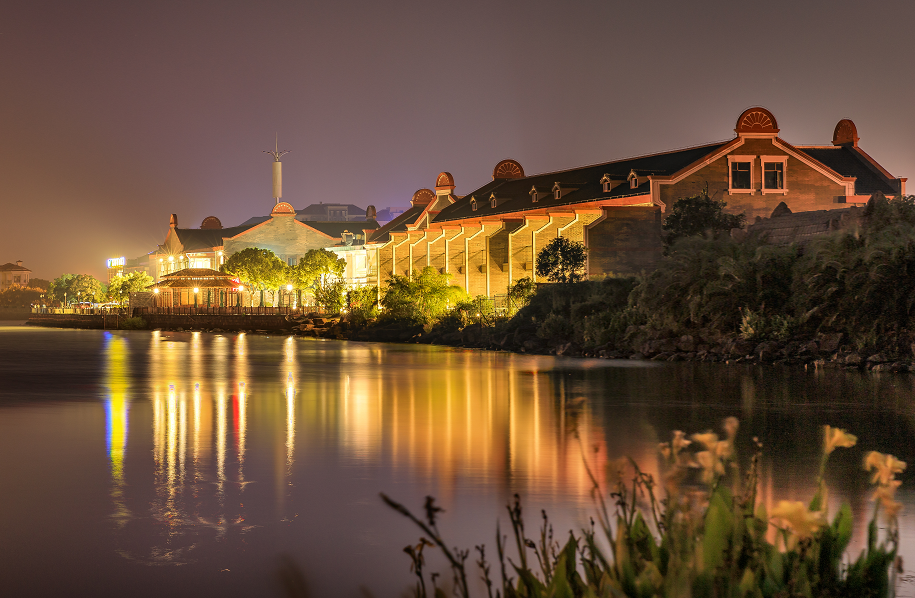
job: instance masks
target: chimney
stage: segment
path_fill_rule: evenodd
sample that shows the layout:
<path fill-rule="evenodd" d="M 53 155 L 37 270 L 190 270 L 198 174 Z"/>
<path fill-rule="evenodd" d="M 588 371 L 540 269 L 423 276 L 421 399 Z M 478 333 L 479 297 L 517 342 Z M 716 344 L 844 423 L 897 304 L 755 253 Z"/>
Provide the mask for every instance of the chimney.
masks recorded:
<path fill-rule="evenodd" d="M 16 266 L 19 267 L 23 266 L 22 265 L 22 260 L 17 260 L 16 262 Z"/>
<path fill-rule="evenodd" d="M 178 224 L 178 219 L 177 215 L 173 213 L 170 217 L 170 222 L 169 224 L 170 228 L 177 228 Z"/>

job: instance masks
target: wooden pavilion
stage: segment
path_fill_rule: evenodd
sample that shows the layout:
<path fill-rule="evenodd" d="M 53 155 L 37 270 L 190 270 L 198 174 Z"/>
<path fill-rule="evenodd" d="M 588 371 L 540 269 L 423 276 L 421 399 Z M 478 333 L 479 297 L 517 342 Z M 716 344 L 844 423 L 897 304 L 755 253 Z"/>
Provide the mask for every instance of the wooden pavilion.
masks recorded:
<path fill-rule="evenodd" d="M 159 282 L 149 287 L 155 298 L 154 303 L 155 307 L 233 307 L 242 305 L 242 293 L 244 289 L 239 280 L 231 275 L 211 269 L 201 268 L 187 268 L 163 276 Z"/>

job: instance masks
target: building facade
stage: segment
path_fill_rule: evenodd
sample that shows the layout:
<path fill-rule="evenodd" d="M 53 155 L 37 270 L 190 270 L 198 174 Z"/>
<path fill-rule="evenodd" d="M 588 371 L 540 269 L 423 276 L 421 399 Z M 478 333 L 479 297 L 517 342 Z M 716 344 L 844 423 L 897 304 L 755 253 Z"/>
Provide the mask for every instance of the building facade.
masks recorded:
<path fill-rule="evenodd" d="M 21 260 L 18 260 L 14 263 L 7 263 L 0 266 L 0 292 L 10 288 L 19 286 L 23 287 L 27 287 L 29 283 L 31 273 L 30 269 L 24 267 Z"/>
<path fill-rule="evenodd" d="M 853 121 L 841 120 L 835 128 L 831 145 L 796 147 L 781 139 L 774 114 L 763 108 L 751 108 L 739 115 L 733 140 L 531 176 L 515 160 L 503 160 L 494 167 L 491 182 L 463 196 L 456 195 L 454 179 L 448 172 L 439 173 L 434 189 L 420 189 L 412 197 L 411 208 L 368 236 L 365 262 L 376 269 L 378 281 L 430 266 L 452 276 L 452 281 L 472 295 L 504 295 L 511 283 L 526 276 L 538 281 L 534 265 L 538 252 L 556 236 L 583 242 L 588 250 L 587 275 L 629 275 L 652 268 L 662 254 L 661 222 L 675 200 L 705 191 L 714 199 L 727 201 L 729 212 L 746 214 L 750 223 L 757 217 L 767 216 L 783 201 L 795 212 L 840 209 L 864 204 L 872 193 L 881 192 L 890 197 L 904 195 L 906 179 L 893 177 L 857 145 L 859 140 Z"/>

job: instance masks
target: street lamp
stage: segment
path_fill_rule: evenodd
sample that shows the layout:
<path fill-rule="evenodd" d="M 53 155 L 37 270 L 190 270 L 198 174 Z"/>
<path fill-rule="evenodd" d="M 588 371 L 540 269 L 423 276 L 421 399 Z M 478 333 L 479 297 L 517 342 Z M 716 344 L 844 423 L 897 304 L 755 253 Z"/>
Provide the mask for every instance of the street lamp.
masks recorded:
<path fill-rule="evenodd" d="M 194 307 L 197 308 L 198 306 L 198 298 L 199 288 L 195 287 L 193 290 L 194 296 Z"/>

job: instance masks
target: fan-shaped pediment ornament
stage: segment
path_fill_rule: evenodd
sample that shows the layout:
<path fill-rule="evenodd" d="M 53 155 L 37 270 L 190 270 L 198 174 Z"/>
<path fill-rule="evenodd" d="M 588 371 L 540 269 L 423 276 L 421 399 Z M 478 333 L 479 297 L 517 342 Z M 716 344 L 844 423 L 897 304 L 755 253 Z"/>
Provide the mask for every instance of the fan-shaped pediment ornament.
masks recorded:
<path fill-rule="evenodd" d="M 766 109 L 759 107 L 755 107 L 747 110 L 742 113 L 738 119 L 735 131 L 738 133 L 773 133 L 779 131 L 774 115 Z"/>
<path fill-rule="evenodd" d="M 849 119 L 842 119 L 837 124 L 834 131 L 833 142 L 834 145 L 840 145 L 851 144 L 856 146 L 859 139 L 855 124 Z"/>
<path fill-rule="evenodd" d="M 271 216 L 280 215 L 295 215 L 295 211 L 293 207 L 289 203 L 285 202 L 280 202 L 276 204 L 271 213 Z"/>
<path fill-rule="evenodd" d="M 223 227 L 220 220 L 214 216 L 207 216 L 202 222 L 199 229 L 222 229 Z"/>
<path fill-rule="evenodd" d="M 522 166 L 516 160 L 506 159 L 498 163 L 494 169 L 493 174 L 493 179 L 513 179 L 524 178 L 524 172 Z"/>
<path fill-rule="evenodd" d="M 423 206 L 428 204 L 435 199 L 436 195 L 432 190 L 423 188 L 414 193 L 411 199 L 411 206 Z"/>
<path fill-rule="evenodd" d="M 447 187 L 454 187 L 455 185 L 453 177 L 449 172 L 441 172 L 438 176 L 436 180 L 436 188 Z"/>

